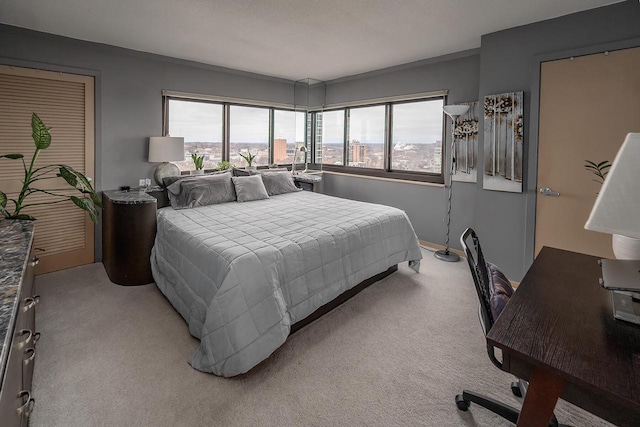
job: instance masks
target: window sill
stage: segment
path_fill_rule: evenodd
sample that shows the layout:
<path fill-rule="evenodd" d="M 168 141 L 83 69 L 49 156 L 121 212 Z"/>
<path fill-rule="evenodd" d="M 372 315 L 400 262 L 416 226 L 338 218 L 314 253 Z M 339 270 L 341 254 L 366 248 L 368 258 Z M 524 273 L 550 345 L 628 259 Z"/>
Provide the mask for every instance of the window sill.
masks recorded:
<path fill-rule="evenodd" d="M 386 181 L 390 182 L 394 182 L 417 185 L 434 187 L 443 188 L 446 186 L 440 183 L 426 182 L 422 181 L 410 180 L 399 178 L 380 177 L 368 175 L 351 173 L 339 172 L 323 170 L 322 173 L 327 174 L 352 177 L 366 179 Z"/>

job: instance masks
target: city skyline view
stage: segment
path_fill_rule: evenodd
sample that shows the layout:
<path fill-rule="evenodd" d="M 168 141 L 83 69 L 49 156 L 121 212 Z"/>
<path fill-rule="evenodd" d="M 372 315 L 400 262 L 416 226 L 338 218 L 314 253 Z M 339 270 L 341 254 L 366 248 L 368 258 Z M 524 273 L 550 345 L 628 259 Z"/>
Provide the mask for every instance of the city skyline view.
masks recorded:
<path fill-rule="evenodd" d="M 169 129 L 172 136 L 183 136 L 185 141 L 196 142 L 203 141 L 222 142 L 223 109 L 221 104 L 176 100 L 171 100 Z M 435 99 L 426 101 L 398 104 L 394 104 L 394 138 L 402 143 L 421 144 L 434 143 L 442 138 L 443 115 L 442 111 L 443 99 Z M 251 143 L 268 142 L 268 121 L 263 118 L 268 116 L 268 108 L 237 106 L 231 106 L 230 118 L 236 125 L 238 129 L 232 129 L 236 140 Z M 384 126 L 384 106 L 350 108 L 349 139 L 356 139 L 364 144 L 377 143 L 383 140 L 385 131 Z M 306 120 L 303 113 L 286 110 L 276 110 L 274 121 L 274 138 L 294 138 L 299 141 L 304 140 Z M 324 142 L 328 144 L 342 143 L 343 133 L 333 135 L 324 135 Z M 324 111 L 322 121 L 327 122 L 335 111 Z M 418 134 L 414 132 L 415 127 L 420 127 L 423 131 Z M 341 112 L 344 118 L 344 110 L 335 110 Z M 345 123 L 343 118 L 340 123 Z"/>

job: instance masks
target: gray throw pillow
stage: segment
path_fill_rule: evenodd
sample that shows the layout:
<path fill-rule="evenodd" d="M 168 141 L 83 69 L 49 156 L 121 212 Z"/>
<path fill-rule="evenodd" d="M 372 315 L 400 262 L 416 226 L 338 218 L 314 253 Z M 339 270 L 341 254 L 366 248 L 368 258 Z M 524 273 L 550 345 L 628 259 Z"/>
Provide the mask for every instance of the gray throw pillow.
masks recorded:
<path fill-rule="evenodd" d="M 233 182 L 237 196 L 237 201 L 240 202 L 268 199 L 269 197 L 262 179 L 261 175 L 248 176 L 232 177 Z"/>
<path fill-rule="evenodd" d="M 269 195 L 270 196 L 300 191 L 302 189 L 297 188 L 294 183 L 293 177 L 289 171 L 282 171 L 268 172 L 266 171 L 261 174 L 263 179 L 264 185 Z"/>
<path fill-rule="evenodd" d="M 233 171 L 233 176 L 248 176 L 255 175 L 261 173 L 273 172 L 278 171 L 288 171 L 288 169 L 286 168 L 273 168 L 269 167 L 268 169 L 254 169 L 256 170 L 250 169 L 238 168 L 234 167 L 232 171 Z"/>
<path fill-rule="evenodd" d="M 185 208 L 190 208 L 234 201 L 236 198 L 234 185 L 231 180 L 231 172 L 212 175 L 207 175 L 192 179 L 179 180 L 167 188 L 172 207 L 176 209 Z"/>
<path fill-rule="evenodd" d="M 166 189 L 173 184 L 178 181 L 194 179 L 198 179 L 205 176 L 216 175 L 228 172 L 229 171 L 214 171 L 216 172 L 211 172 L 201 175 L 180 175 L 167 177 L 163 178 L 163 184 Z"/>
<path fill-rule="evenodd" d="M 237 168 L 235 166 L 232 170 L 233 174 L 233 176 L 248 176 L 257 175 L 259 172 L 256 170 L 250 170 L 241 168 Z"/>

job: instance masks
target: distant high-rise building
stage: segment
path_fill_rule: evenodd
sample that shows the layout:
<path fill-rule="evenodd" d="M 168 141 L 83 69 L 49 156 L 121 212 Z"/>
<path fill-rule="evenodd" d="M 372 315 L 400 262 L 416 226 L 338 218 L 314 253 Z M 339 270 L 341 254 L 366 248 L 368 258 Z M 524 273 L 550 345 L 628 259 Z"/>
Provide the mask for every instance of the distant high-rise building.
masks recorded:
<path fill-rule="evenodd" d="M 361 143 L 357 140 L 352 140 L 351 144 L 349 144 L 349 154 L 348 161 L 350 166 L 356 166 L 363 167 L 366 163 L 366 157 L 367 147 Z"/>
<path fill-rule="evenodd" d="M 437 169 L 441 169 L 442 163 L 442 141 L 436 141 L 436 144 L 434 148 L 434 160 L 433 158 L 434 165 Z"/>
<path fill-rule="evenodd" d="M 275 138 L 273 144 L 274 142 L 274 163 L 286 163 L 287 159 L 287 140 L 283 138 Z"/>
<path fill-rule="evenodd" d="M 315 163 L 319 164 L 323 163 L 323 136 L 322 132 L 323 126 L 322 113 L 316 113 L 316 125 L 315 142 L 316 152 Z"/>

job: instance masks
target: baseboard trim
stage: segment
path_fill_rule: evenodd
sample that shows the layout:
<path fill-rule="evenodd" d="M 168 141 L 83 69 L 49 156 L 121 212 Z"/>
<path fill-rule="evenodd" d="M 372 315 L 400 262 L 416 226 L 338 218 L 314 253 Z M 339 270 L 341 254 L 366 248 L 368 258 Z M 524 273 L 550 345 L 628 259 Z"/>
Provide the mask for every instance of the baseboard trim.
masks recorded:
<path fill-rule="evenodd" d="M 434 243 L 421 240 L 419 240 L 420 245 L 435 250 L 433 251 L 440 250 L 446 248 L 442 245 L 436 244 Z M 449 250 L 457 254 L 462 258 L 466 258 L 465 254 L 463 251 L 451 248 Z M 520 282 L 512 281 L 514 280 L 509 280 L 514 289 L 515 289 L 519 286 Z"/>

